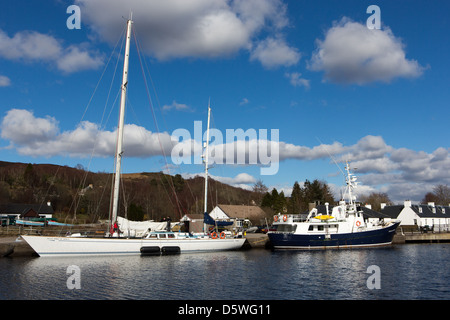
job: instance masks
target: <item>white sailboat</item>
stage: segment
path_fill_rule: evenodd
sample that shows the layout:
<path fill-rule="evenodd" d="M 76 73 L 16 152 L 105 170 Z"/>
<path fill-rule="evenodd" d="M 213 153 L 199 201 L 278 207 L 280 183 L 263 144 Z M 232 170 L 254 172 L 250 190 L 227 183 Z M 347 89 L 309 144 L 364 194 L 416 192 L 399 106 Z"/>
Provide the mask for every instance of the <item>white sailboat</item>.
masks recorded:
<path fill-rule="evenodd" d="M 246 238 L 228 237 L 224 234 L 219 237 L 205 233 L 200 235 L 194 235 L 182 232 L 174 232 L 169 230 L 161 231 L 150 231 L 140 238 L 123 238 L 112 228 L 118 217 L 118 204 L 121 168 L 124 119 L 126 95 L 128 83 L 128 68 L 132 20 L 128 19 L 127 24 L 125 55 L 121 91 L 121 97 L 116 156 L 116 168 L 113 195 L 113 201 L 109 232 L 107 237 L 101 238 L 79 237 L 63 237 L 22 235 L 22 237 L 40 257 L 106 255 L 124 255 L 177 253 L 232 250 L 241 248 Z M 208 150 L 206 150 L 205 168 L 205 198 L 207 190 Z M 210 107 L 208 104 L 208 140 L 209 138 L 209 121 Z M 205 214 L 206 212 L 206 198 L 205 200 Z"/>

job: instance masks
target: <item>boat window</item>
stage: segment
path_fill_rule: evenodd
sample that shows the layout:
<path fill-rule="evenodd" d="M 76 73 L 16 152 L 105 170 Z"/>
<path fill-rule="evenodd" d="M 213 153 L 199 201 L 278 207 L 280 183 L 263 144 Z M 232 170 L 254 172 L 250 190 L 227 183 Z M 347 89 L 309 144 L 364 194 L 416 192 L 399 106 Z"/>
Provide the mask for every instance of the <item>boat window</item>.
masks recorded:
<path fill-rule="evenodd" d="M 309 225 L 308 231 L 313 231 L 314 227 L 313 225 Z"/>
<path fill-rule="evenodd" d="M 157 238 L 157 235 L 155 234 L 150 234 L 148 238 Z"/>
<path fill-rule="evenodd" d="M 166 238 L 166 234 L 159 234 L 159 238 L 162 239 L 162 238 Z"/>
<path fill-rule="evenodd" d="M 277 226 L 277 231 L 280 232 L 295 232 L 297 225 L 285 224 L 281 224 Z"/>
<path fill-rule="evenodd" d="M 168 238 L 175 238 L 175 234 L 168 234 Z"/>
<path fill-rule="evenodd" d="M 324 226 L 323 225 L 319 225 L 318 228 L 319 231 L 323 231 L 324 230 Z"/>

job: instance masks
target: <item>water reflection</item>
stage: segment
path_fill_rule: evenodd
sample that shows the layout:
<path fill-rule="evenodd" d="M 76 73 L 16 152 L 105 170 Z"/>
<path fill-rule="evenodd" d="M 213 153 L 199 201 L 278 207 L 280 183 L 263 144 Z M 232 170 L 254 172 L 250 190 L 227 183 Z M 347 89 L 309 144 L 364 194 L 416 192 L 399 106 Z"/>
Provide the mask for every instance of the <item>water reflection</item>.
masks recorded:
<path fill-rule="evenodd" d="M 263 250 L 186 254 L 170 256 L 142 257 L 138 256 L 69 258 L 24 258 L 0 259 L 0 299 L 192 299 L 196 300 L 213 299 L 239 300 L 244 299 L 379 299 L 450 299 L 449 287 L 450 277 L 443 266 L 450 258 L 450 246 L 446 244 L 428 245 L 404 245 L 378 249 L 274 252 Z M 367 286 L 367 268 L 371 265 L 377 265 L 381 271 L 381 290 L 370 290 Z M 80 267 L 81 290 L 70 290 L 67 286 L 67 269 L 71 264 Z"/>

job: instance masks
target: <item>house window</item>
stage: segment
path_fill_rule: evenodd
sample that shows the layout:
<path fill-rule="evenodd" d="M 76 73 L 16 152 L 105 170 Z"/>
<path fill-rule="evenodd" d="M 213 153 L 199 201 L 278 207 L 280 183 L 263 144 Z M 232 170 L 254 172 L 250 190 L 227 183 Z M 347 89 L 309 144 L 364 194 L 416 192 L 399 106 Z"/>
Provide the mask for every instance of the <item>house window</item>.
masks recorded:
<path fill-rule="evenodd" d="M 422 213 L 422 207 L 419 207 L 419 213 Z"/>
<path fill-rule="evenodd" d="M 442 213 L 445 214 L 445 208 L 442 208 Z"/>

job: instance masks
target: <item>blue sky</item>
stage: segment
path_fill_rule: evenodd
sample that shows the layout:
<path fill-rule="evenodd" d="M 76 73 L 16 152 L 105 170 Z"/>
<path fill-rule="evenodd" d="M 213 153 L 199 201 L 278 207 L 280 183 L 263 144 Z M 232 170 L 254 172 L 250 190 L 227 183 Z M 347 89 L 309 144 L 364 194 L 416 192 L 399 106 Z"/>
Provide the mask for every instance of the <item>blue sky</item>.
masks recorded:
<path fill-rule="evenodd" d="M 214 177 L 227 183 L 249 188 L 260 178 L 266 185 L 289 193 L 295 181 L 319 179 L 329 182 L 338 197 L 343 178 L 330 156 L 343 168 L 345 160 L 350 160 L 361 181 L 360 192 L 386 192 L 396 203 L 407 199 L 418 201 L 437 184 L 450 184 L 450 169 L 448 121 L 449 89 L 449 4 L 444 1 L 325 1 L 239 0 L 94 1 L 78 0 L 77 1 L 16 1 L 3 3 L 0 14 L 0 160 L 75 166 L 81 164 L 92 171 L 112 171 L 115 133 L 119 100 L 113 104 L 120 85 L 122 60 L 117 61 L 125 19 L 132 9 L 135 29 L 151 98 L 149 102 L 134 39 L 131 47 L 129 89 L 126 120 L 124 172 L 160 171 L 170 169 L 171 174 L 179 173 L 187 177 L 203 173 L 201 164 L 175 164 L 170 155 L 171 147 L 177 143 L 172 134 L 176 129 L 186 129 L 194 137 L 194 121 L 202 121 L 205 131 L 208 99 L 212 106 L 212 126 L 225 135 L 226 129 L 278 129 L 280 141 L 273 141 L 280 158 L 277 174 L 261 175 L 261 165 L 249 163 L 242 165 L 214 165 L 210 172 Z M 369 30 L 365 21 L 372 15 L 365 12 L 370 4 L 380 7 L 381 29 Z M 71 15 L 65 11 L 72 3 L 80 7 L 81 29 L 68 29 L 66 22 Z M 110 85 L 116 63 L 118 69 L 109 95 Z M 198 160 L 200 141 L 195 141 L 195 156 Z M 150 104 L 153 108 L 159 130 L 158 135 Z M 257 147 L 263 139 L 259 134 L 255 142 Z M 236 153 L 243 152 L 237 142 Z"/>

